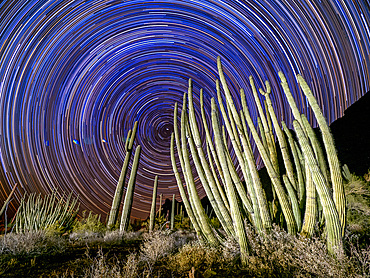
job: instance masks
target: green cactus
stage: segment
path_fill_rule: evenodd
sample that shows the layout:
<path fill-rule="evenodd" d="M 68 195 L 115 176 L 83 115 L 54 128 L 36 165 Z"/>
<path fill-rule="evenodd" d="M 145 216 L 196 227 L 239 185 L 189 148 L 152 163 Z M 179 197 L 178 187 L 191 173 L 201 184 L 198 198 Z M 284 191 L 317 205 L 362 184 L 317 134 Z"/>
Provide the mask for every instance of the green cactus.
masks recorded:
<path fill-rule="evenodd" d="M 313 183 L 316 185 L 316 189 L 320 198 L 321 203 L 323 208 L 323 213 L 325 218 L 327 233 L 327 239 L 328 251 L 333 254 L 338 250 L 342 250 L 342 238 L 341 225 L 337 209 L 336 210 L 335 204 L 329 190 L 324 177 L 322 174 L 317 161 L 308 140 L 305 135 L 298 121 L 294 120 L 293 123 L 295 130 L 307 164 L 312 176 Z"/>
<path fill-rule="evenodd" d="M 39 195 L 32 193 L 29 195 L 27 201 L 25 201 L 26 195 L 22 198 L 16 215 L 15 224 L 15 229 L 16 233 L 31 231 L 37 231 L 44 230 L 53 225 L 62 232 L 70 230 L 77 215 L 79 207 L 77 204 L 78 198 L 72 198 L 72 192 L 67 197 L 64 193 L 58 200 L 57 195 L 55 191 L 43 198 Z"/>
<path fill-rule="evenodd" d="M 156 174 L 154 182 L 152 198 L 152 202 L 150 214 L 149 231 L 150 232 L 152 232 L 154 228 L 155 216 L 156 203 L 157 195 L 158 180 L 158 176 Z"/>
<path fill-rule="evenodd" d="M 248 244 L 243 221 L 237 199 L 236 191 L 234 187 L 227 162 L 225 146 L 223 143 L 222 136 L 220 130 L 220 126 L 219 122 L 218 113 L 214 99 L 212 97 L 211 103 L 211 107 L 212 127 L 213 127 L 217 153 L 221 164 L 222 170 L 224 174 L 227 195 L 230 204 L 231 214 L 233 220 L 236 233 L 240 247 L 242 263 L 246 265 L 246 260 L 248 252 Z"/>
<path fill-rule="evenodd" d="M 172 197 L 171 212 L 170 228 L 172 230 L 174 230 L 174 226 L 175 214 L 175 195 L 174 193 Z"/>
<path fill-rule="evenodd" d="M 121 172 L 118 183 L 116 187 L 115 194 L 113 199 L 111 208 L 107 224 L 107 229 L 112 229 L 115 225 L 117 221 L 119 208 L 122 201 L 123 191 L 126 177 L 129 166 L 130 159 L 132 154 L 132 151 L 134 140 L 137 132 L 138 124 L 137 120 L 134 124 L 133 130 L 128 132 L 128 137 L 127 135 L 125 146 L 126 154 Z"/>
<path fill-rule="evenodd" d="M 333 197 L 336 208 L 337 209 L 340 221 L 342 235 L 344 235 L 345 228 L 346 212 L 346 205 L 344 189 L 343 180 L 341 173 L 340 163 L 337 154 L 335 147 L 333 136 L 331 134 L 330 129 L 318 105 L 317 101 L 313 95 L 311 90 L 302 76 L 298 75 L 297 76 L 298 81 L 313 111 L 318 123 L 319 127 L 321 131 L 330 170 L 331 180 L 333 191 Z"/>
<path fill-rule="evenodd" d="M 207 240 L 210 244 L 216 246 L 220 243 L 218 239 L 215 235 L 211 228 L 208 217 L 205 213 L 200 200 L 195 184 L 190 163 L 189 154 L 186 143 L 189 138 L 189 132 L 187 115 L 186 106 L 186 94 L 184 94 L 183 107 L 181 115 L 181 150 L 185 168 L 183 170 L 184 175 L 187 186 L 189 193 L 189 198 L 191 201 L 192 205 L 195 209 L 195 214 L 203 234 Z"/>
<path fill-rule="evenodd" d="M 134 192 L 136 177 L 139 163 L 141 151 L 141 147 L 139 144 L 136 148 L 134 159 L 126 192 L 122 211 L 122 214 L 120 226 L 120 231 L 127 231 L 128 226 L 130 219 L 130 217 L 132 206 Z"/>
<path fill-rule="evenodd" d="M 12 197 L 15 192 L 16 189 L 18 185 L 18 183 L 16 183 L 13 188 L 7 199 L 5 201 L 3 206 L 0 211 L 0 217 L 3 214 L 6 208 Z"/>

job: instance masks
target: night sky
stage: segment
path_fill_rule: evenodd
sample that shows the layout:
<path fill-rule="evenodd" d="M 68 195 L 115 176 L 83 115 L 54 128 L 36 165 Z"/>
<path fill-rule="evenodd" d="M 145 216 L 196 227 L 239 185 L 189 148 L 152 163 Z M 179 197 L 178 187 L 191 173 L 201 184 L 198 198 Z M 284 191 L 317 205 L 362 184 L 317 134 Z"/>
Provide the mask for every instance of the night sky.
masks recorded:
<path fill-rule="evenodd" d="M 267 78 L 272 85 L 272 99 L 279 118 L 291 125 L 292 119 L 277 73 L 281 70 L 287 76 L 290 87 L 299 107 L 312 121 L 310 111 L 306 109 L 306 101 L 297 84 L 295 74 L 301 74 L 310 85 L 329 123 L 343 115 L 344 110 L 370 90 L 370 9 L 368 1 L 353 0 L 331 1 L 288 0 L 252 1 L 223 0 L 215 1 L 178 0 L 162 1 L 109 1 L 105 0 L 83 1 L 63 1 L 15 0 L 0 3 L 0 201 L 4 200 L 16 182 L 21 185 L 12 204 L 13 211 L 24 192 L 50 193 L 54 189 L 80 195 L 82 208 L 106 215 L 110 207 L 125 155 L 124 142 L 135 121 L 140 123 L 134 147 L 139 144 L 143 147 L 135 191 L 135 199 L 132 212 L 133 216 L 145 218 L 149 213 L 154 176 L 159 175 L 159 192 L 167 198 L 178 192 L 172 170 L 169 151 L 170 137 L 173 130 L 173 109 L 176 101 L 181 106 L 183 92 L 187 91 L 188 77 L 193 79 L 195 104 L 199 113 L 199 89 L 204 88 L 206 109 L 210 110 L 210 98 L 216 96 L 215 85 L 217 74 L 216 57 L 221 56 L 225 72 L 236 103 L 240 107 L 238 94 L 239 88 L 245 88 L 251 113 L 256 121 L 256 109 L 249 84 L 249 75 L 253 75 L 257 87 L 261 87 Z"/>

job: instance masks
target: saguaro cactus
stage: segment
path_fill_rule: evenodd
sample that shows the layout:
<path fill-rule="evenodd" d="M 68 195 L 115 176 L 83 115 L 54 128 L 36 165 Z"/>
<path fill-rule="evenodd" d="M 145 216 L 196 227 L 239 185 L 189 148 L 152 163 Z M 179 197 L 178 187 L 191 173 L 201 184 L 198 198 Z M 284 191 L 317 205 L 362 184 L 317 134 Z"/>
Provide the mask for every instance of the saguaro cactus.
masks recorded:
<path fill-rule="evenodd" d="M 132 169 L 130 175 L 130 177 L 125 196 L 120 227 L 120 231 L 126 231 L 129 223 L 131 210 L 132 206 L 133 198 L 134 191 L 136 178 L 139 161 L 140 159 L 141 147 L 142 146 L 138 145 L 135 154 Z"/>
<path fill-rule="evenodd" d="M 157 190 L 158 182 L 158 176 L 156 175 L 155 177 L 153 190 L 152 201 L 151 209 L 150 214 L 149 231 L 150 232 L 152 232 L 154 228 L 155 213 L 156 205 Z"/>
<path fill-rule="evenodd" d="M 122 169 L 117 186 L 115 192 L 114 198 L 112 204 L 107 225 L 108 229 L 110 229 L 116 224 L 118 215 L 119 208 L 122 201 L 123 191 L 127 172 L 132 152 L 133 145 L 137 130 L 138 124 L 137 120 L 134 125 L 133 130 L 129 130 L 125 145 L 126 150 L 126 154 L 123 165 Z"/>
<path fill-rule="evenodd" d="M 172 230 L 174 230 L 174 225 L 175 209 L 175 194 L 173 194 L 171 208 L 171 213 L 170 228 Z"/>

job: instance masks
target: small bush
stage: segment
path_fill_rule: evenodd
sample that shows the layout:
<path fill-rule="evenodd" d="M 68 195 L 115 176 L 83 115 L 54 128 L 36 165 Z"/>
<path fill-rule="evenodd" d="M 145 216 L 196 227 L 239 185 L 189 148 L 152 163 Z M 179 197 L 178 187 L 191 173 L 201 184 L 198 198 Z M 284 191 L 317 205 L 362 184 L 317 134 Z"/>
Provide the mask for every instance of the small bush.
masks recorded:
<path fill-rule="evenodd" d="M 4 236 L 0 237 L 0 255 L 24 256 L 29 257 L 39 256 L 47 254 L 54 255 L 52 254 L 60 253 L 64 251 L 67 245 L 67 241 L 63 238 L 59 236 L 48 236 L 45 231 L 39 231 L 35 232 L 30 232 L 15 234 L 17 233 L 10 233 Z"/>
<path fill-rule="evenodd" d="M 170 234 L 165 232 L 159 231 L 154 231 L 156 232 L 144 234 L 143 239 L 144 239 L 143 243 L 140 248 L 140 257 L 142 261 L 152 264 L 172 253 L 176 247 L 175 242 L 175 238 Z"/>
<path fill-rule="evenodd" d="M 212 274 L 214 268 L 220 268 L 219 266 L 224 264 L 225 261 L 220 250 L 216 248 L 207 245 L 197 240 L 184 245 L 183 247 L 179 249 L 179 252 L 172 256 L 169 260 L 168 266 L 171 270 L 179 275 L 186 274 L 194 268 L 194 271 L 202 273 L 204 275 L 205 272 Z"/>

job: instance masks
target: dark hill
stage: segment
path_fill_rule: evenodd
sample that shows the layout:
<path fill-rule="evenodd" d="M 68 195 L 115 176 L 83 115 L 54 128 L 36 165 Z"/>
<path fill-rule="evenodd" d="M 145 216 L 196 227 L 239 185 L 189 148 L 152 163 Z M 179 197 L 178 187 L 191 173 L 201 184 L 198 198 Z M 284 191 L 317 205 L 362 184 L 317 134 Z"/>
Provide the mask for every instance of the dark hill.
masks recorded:
<path fill-rule="evenodd" d="M 342 164 L 347 164 L 351 172 L 354 172 L 358 175 L 364 175 L 370 167 L 370 91 L 347 109 L 344 113 L 344 116 L 333 122 L 330 126 L 334 137 L 339 159 Z"/>

